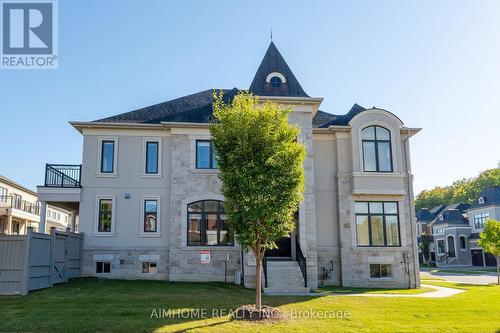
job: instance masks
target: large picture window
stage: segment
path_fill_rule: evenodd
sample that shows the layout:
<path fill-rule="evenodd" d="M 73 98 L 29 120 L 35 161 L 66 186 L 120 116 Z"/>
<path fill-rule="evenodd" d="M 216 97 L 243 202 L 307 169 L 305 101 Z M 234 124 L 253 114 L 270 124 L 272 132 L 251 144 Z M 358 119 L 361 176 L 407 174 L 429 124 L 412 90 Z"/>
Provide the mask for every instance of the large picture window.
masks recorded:
<path fill-rule="evenodd" d="M 99 203 L 98 226 L 98 232 L 111 232 L 112 226 L 112 207 L 113 203 L 112 199 L 99 199 Z"/>
<path fill-rule="evenodd" d="M 216 169 L 217 167 L 216 155 L 213 148 L 212 142 L 208 140 L 196 140 L 196 169 Z"/>
<path fill-rule="evenodd" d="M 400 246 L 400 236 L 398 210 L 397 202 L 355 202 L 355 211 L 357 242 L 358 246 L 385 246 L 389 247 L 394 246 Z"/>
<path fill-rule="evenodd" d="M 474 217 L 474 228 L 477 230 L 483 229 L 486 221 L 489 217 L 489 213 L 481 213 L 479 214 L 475 214 Z"/>
<path fill-rule="evenodd" d="M 234 236 L 227 226 L 227 217 L 224 211 L 224 203 L 221 201 L 208 200 L 206 201 L 199 201 L 188 204 L 187 208 L 188 224 L 187 244 L 190 246 L 227 246 L 234 245 Z"/>
<path fill-rule="evenodd" d="M 110 140 L 103 140 L 101 143 L 101 173 L 113 173 L 114 171 L 114 158 L 115 142 Z"/>
<path fill-rule="evenodd" d="M 392 157 L 392 153 L 390 133 L 387 129 L 379 126 L 370 126 L 365 128 L 361 131 L 362 143 L 363 158 L 364 172 L 393 172 Z"/>

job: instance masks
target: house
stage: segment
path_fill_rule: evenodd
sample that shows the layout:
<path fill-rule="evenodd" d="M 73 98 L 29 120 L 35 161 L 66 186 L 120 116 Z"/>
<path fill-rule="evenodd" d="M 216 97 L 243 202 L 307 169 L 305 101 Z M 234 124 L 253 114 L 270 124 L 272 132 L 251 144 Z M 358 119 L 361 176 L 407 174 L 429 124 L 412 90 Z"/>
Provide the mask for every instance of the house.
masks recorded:
<path fill-rule="evenodd" d="M 83 264 L 84 275 L 96 277 L 158 279 L 176 281 L 231 281 L 240 275 L 246 287 L 255 287 L 255 258 L 249 253 L 242 253 L 231 231 L 227 228 L 217 164 L 208 128 L 212 114 L 213 88 L 193 94 L 95 121 L 74 121 L 70 124 L 83 135 L 82 165 L 47 165 L 45 183 L 37 188 L 42 207 L 55 204 L 79 215 L 80 231 L 84 233 Z M 314 289 L 320 284 L 366 287 L 416 288 L 419 284 L 409 140 L 419 129 L 408 127 L 394 113 L 378 108 L 366 109 L 356 104 L 345 114 L 335 115 L 319 110 L 323 98 L 309 97 L 272 41 L 248 89 L 262 101 L 271 101 L 293 108 L 288 120 L 302 129 L 297 139 L 306 146 L 304 199 L 297 212 L 295 232 L 277 242 L 278 248 L 266 253 L 265 278 L 268 291 L 298 291 Z M 240 90 L 223 88 L 225 101 L 231 100 Z"/>
<path fill-rule="evenodd" d="M 478 245 L 479 235 L 481 231 L 483 231 L 486 220 L 489 218 L 500 220 L 500 186 L 492 186 L 482 190 L 472 204 L 467 210 L 467 212 L 471 229 L 471 233 L 468 239 L 468 245 L 470 249 L 471 263 L 474 266 L 496 266 L 496 259 L 491 253 L 484 253 L 483 249 Z"/>
<path fill-rule="evenodd" d="M 27 232 L 26 228 L 30 226 L 36 231 L 38 231 L 41 211 L 37 198 L 37 193 L 32 191 L 12 180 L 4 176 L 0 176 L 0 234 L 12 234 L 16 235 L 23 234 Z M 58 229 L 64 230 L 67 226 L 69 213 L 67 211 L 59 209 L 55 207 L 51 207 L 46 211 L 52 213 L 47 215 L 46 231 L 50 230 L 50 227 L 54 226 Z"/>

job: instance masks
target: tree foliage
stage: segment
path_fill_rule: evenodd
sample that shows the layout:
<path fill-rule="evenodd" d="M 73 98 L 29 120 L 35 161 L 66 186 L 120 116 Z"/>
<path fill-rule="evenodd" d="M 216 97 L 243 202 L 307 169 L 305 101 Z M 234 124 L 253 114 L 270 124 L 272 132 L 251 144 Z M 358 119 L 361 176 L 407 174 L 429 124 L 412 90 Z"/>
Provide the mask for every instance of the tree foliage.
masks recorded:
<path fill-rule="evenodd" d="M 500 267 L 499 269 L 500 261 L 500 222 L 493 219 L 487 219 L 483 232 L 481 232 L 480 237 L 478 244 L 483 248 L 486 253 L 491 253 L 496 257 L 497 263 L 497 272 L 498 284 L 500 284 Z"/>
<path fill-rule="evenodd" d="M 416 198 L 415 203 L 416 210 L 423 208 L 430 208 L 442 204 L 451 204 L 461 202 L 472 203 L 477 197 L 482 189 L 491 186 L 500 185 L 500 168 L 495 169 L 486 170 L 477 177 L 455 181 L 452 185 L 444 187 L 436 187 L 430 190 L 425 190 L 419 193 Z"/>
<path fill-rule="evenodd" d="M 305 155 L 305 147 L 296 140 L 300 129 L 288 123 L 288 115 L 291 110 L 283 108 L 272 102 L 260 103 L 257 98 L 248 93 L 240 93 L 228 104 L 224 103 L 222 93 L 216 94 L 213 106 L 215 119 L 209 128 L 218 157 L 218 164 L 222 186 L 222 192 L 225 198 L 225 210 L 228 215 L 228 223 L 243 250 L 253 252 L 257 262 L 257 294 L 256 305 L 260 309 L 260 267 L 265 250 L 277 247 L 275 241 L 281 237 L 288 236 L 294 228 L 293 216 L 303 196 L 304 180 L 303 162 Z"/>

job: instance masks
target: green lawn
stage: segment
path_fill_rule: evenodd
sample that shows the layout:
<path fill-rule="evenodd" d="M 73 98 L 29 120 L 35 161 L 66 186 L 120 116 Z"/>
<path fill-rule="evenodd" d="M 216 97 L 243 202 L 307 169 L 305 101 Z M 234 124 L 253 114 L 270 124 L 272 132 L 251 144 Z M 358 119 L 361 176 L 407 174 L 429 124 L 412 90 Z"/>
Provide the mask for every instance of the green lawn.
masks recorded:
<path fill-rule="evenodd" d="M 281 310 L 295 317 L 285 322 L 266 324 L 258 324 L 238 321 L 226 316 L 211 318 L 212 310 L 235 309 L 238 305 L 253 302 L 254 292 L 241 287 L 219 283 L 176 283 L 148 281 L 131 281 L 84 279 L 76 279 L 68 284 L 34 292 L 25 297 L 11 296 L 0 296 L 0 331 L 19 332 L 97 332 L 183 332 L 284 332 L 288 331 L 305 332 L 392 332 L 396 331 L 413 332 L 494 332 L 500 330 L 498 315 L 500 311 L 500 286 L 480 286 L 456 285 L 468 291 L 446 299 L 363 297 L 349 297 L 332 295 L 313 297 L 264 297 L 264 304 L 279 306 Z M 185 318 L 150 318 L 153 310 L 162 308 L 167 310 L 186 310 L 180 314 L 186 315 L 190 309 L 206 309 L 207 313 L 200 312 L 202 318 L 191 317 Z M 441 283 L 427 280 L 428 285 Z M 449 287 L 454 287 L 454 283 L 445 283 Z"/>
<path fill-rule="evenodd" d="M 329 286 L 321 288 L 317 291 L 321 293 L 344 294 L 397 294 L 401 295 L 414 294 L 419 294 L 427 292 L 434 291 L 435 289 L 428 287 L 422 287 L 418 289 L 392 289 L 370 288 L 352 288 Z"/>

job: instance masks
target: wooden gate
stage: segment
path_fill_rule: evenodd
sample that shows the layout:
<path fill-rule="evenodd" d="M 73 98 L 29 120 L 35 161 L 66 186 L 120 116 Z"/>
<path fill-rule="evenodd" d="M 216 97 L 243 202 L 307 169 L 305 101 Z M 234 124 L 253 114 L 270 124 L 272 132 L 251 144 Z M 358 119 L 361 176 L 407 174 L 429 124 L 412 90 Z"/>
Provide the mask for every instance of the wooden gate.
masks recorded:
<path fill-rule="evenodd" d="M 54 236 L 53 249 L 53 261 L 52 280 L 53 284 L 62 283 L 67 282 L 67 239 L 68 239 L 67 235 L 60 233 L 56 231 Z"/>

